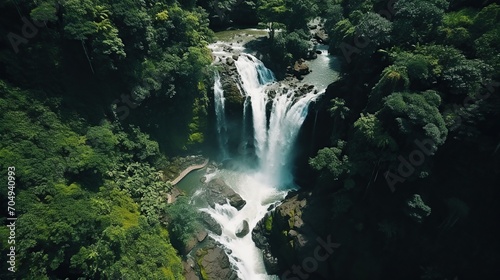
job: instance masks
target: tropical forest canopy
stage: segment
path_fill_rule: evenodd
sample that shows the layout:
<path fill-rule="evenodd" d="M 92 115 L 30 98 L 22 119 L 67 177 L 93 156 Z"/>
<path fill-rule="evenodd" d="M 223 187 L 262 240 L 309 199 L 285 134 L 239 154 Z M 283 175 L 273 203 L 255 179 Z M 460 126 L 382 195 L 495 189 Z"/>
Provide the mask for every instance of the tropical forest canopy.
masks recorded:
<path fill-rule="evenodd" d="M 124 279 L 183 279 L 181 258 L 175 245 L 182 242 L 190 229 L 185 200 L 174 206 L 166 204 L 165 196 L 172 186 L 163 180 L 161 171 L 176 156 L 207 151 L 213 146 L 210 97 L 213 80 L 212 57 L 207 45 L 215 41 L 214 30 L 235 26 L 257 26 L 269 28 L 269 36 L 264 40 L 263 61 L 280 72 L 310 50 L 308 22 L 315 17 L 323 17 L 329 38 L 329 51 L 342 62 L 342 78 L 330 86 L 326 94 L 328 123 L 305 167 L 311 178 L 305 188 L 327 196 L 330 202 L 323 209 L 327 214 L 325 234 L 343 228 L 339 237 L 356 234 L 351 243 L 342 243 L 353 250 L 335 257 L 338 279 L 367 279 L 367 275 L 390 276 L 391 259 L 406 255 L 401 270 L 413 275 L 422 275 L 420 268 L 440 270 L 442 276 L 457 270 L 468 271 L 483 268 L 477 275 L 499 272 L 492 261 L 499 258 L 497 203 L 500 163 L 500 6 L 495 1 L 443 0 L 257 0 L 251 1 L 141 0 L 58 0 L 24 1 L 9 0 L 0 2 L 0 170 L 5 175 L 9 166 L 16 166 L 17 279 Z M 350 259 L 366 268 L 366 276 L 347 269 Z M 6 252 L 9 228 L 1 227 L 2 252 Z M 366 242 L 364 257 L 356 256 L 360 242 Z M 1 190 L 1 205 L 7 205 L 7 191 Z M 0 278 L 10 277 L 6 269 L 1 270 Z M 418 148 L 424 160 L 412 156 Z M 375 232 L 375 240 L 365 238 Z M 358 229 L 361 222 L 367 231 Z"/>

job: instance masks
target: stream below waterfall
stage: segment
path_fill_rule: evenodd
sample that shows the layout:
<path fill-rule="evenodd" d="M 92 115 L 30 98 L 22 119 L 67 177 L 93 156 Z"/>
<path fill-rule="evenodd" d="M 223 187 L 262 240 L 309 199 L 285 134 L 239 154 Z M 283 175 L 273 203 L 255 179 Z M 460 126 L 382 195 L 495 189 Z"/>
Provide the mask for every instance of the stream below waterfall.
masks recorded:
<path fill-rule="evenodd" d="M 327 80 L 334 81 L 336 73 L 332 66 L 334 64 L 323 46 L 319 48 L 322 52 L 312 66 L 313 72 L 303 81 L 316 86 L 312 91 L 299 93 L 297 88 L 291 88 L 275 80 L 273 73 L 259 59 L 245 52 L 244 47 L 231 45 L 232 49 L 237 49 L 242 51 L 234 62 L 238 76 L 239 88 L 245 101 L 241 131 L 238 135 L 254 134 L 247 136 L 253 143 L 257 164 L 249 165 L 238 155 L 232 155 L 227 146 L 228 137 L 226 119 L 224 91 L 222 87 L 219 72 L 214 75 L 214 103 L 217 124 L 216 125 L 221 159 L 234 158 L 236 162 L 231 169 L 204 169 L 190 173 L 177 186 L 191 196 L 192 204 L 200 210 L 209 214 L 222 228 L 221 236 L 209 232 L 209 236 L 224 247 L 232 266 L 239 278 L 244 280 L 279 279 L 278 276 L 268 275 L 263 263 L 262 252 L 257 248 L 252 240 L 252 230 L 269 210 L 271 206 L 275 206 L 281 202 L 289 191 L 298 187 L 293 183 L 292 169 L 294 152 L 294 147 L 298 133 L 308 113 L 309 104 L 315 101 L 328 84 Z M 218 178 L 223 179 L 226 184 L 246 201 L 245 206 L 239 210 L 229 204 L 216 204 L 213 209 L 201 200 L 202 193 L 198 188 L 202 185 L 200 181 L 203 176 L 208 181 Z M 214 56 L 230 58 L 232 54 L 224 51 L 220 42 L 211 46 Z M 235 234 L 240 231 L 244 220 L 248 223 L 250 233 L 238 238 Z M 253 126 L 251 130 L 246 128 L 247 123 Z"/>

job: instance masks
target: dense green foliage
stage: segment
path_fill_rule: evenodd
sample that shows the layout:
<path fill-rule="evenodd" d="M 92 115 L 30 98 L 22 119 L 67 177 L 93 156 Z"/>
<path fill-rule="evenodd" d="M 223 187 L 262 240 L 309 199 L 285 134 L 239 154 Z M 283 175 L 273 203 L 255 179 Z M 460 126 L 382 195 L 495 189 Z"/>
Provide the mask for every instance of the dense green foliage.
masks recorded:
<path fill-rule="evenodd" d="M 210 69 L 211 56 L 206 44 L 212 41 L 213 32 L 208 28 L 208 14 L 193 1 L 131 1 L 75 0 L 59 1 L 45 0 L 41 1 L 3 1 L 0 5 L 2 38 L 0 52 L 0 168 L 6 172 L 8 166 L 15 166 L 16 188 L 16 274 L 19 279 L 75 279 L 80 277 L 91 279 L 182 279 L 182 264 L 177 252 L 171 244 L 167 227 L 159 222 L 177 213 L 166 205 L 166 194 L 172 186 L 163 180 L 162 170 L 168 163 L 166 156 L 177 155 L 188 149 L 200 148 L 206 139 L 208 98 L 207 83 L 211 83 Z M 8 228 L 1 227 L 2 251 L 7 249 Z M 169 225 L 174 242 L 179 234 L 174 226 Z M 7 206 L 6 192 L 0 193 L 0 201 Z M 4 268 L 0 273 L 1 279 L 11 279 Z M 5 253 L 0 258 L 5 265 Z"/>
<path fill-rule="evenodd" d="M 160 175 L 156 170 L 166 160 L 159 152 L 158 144 L 137 128 L 124 129 L 117 123 L 104 122 L 97 126 L 91 126 L 81 119 L 72 118 L 62 122 L 63 114 L 59 109 L 60 99 L 50 98 L 43 102 L 38 100 L 39 96 L 13 87 L 2 81 L 0 85 L 0 114 L 2 134 L 0 138 L 0 167 L 5 171 L 9 165 L 16 168 L 16 181 L 17 237 L 16 244 L 18 277 L 25 279 L 47 279 L 84 276 L 94 279 L 106 278 L 111 279 L 126 277 L 160 279 L 180 279 L 182 270 L 179 257 L 170 243 L 167 231 L 159 226 L 159 215 L 166 215 L 163 195 L 169 186 L 161 180 Z M 8 233 L 3 227 L 1 233 L 2 239 L 6 240 Z M 2 202 L 6 204 L 7 199 L 2 192 Z M 8 244 L 2 242 L 4 250 Z"/>
<path fill-rule="evenodd" d="M 62 97 L 63 106 L 71 108 L 93 123 L 97 123 L 103 118 L 119 119 L 124 122 L 141 126 L 161 143 L 162 152 L 174 153 L 202 143 L 207 126 L 202 120 L 206 117 L 206 98 L 207 66 L 211 61 L 210 52 L 206 46 L 212 39 L 213 33 L 208 27 L 207 13 L 201 8 L 196 6 L 194 1 L 115 1 L 86 0 L 82 1 L 31 1 L 22 4 L 2 3 L 2 11 L 9 15 L 1 18 L 2 30 L 10 35 L 4 38 L 4 46 L 0 51 L 2 76 L 13 84 L 29 88 L 44 88 L 46 95 Z M 143 119 L 144 114 L 149 118 L 164 118 L 164 122 L 152 127 Z M 47 20 L 40 28 L 35 20 Z M 168 137 L 174 130 L 177 137 Z M 188 113 L 186 106 L 192 106 Z M 19 19 L 20 14 L 25 20 Z M 162 106 L 164 110 L 157 110 Z"/>
<path fill-rule="evenodd" d="M 214 39 L 210 27 L 260 23 L 269 29 L 269 37 L 263 40 L 263 60 L 274 69 L 282 69 L 308 54 L 310 47 L 308 22 L 317 16 L 323 16 L 330 39 L 330 51 L 343 62 L 343 78 L 328 88 L 324 111 L 332 127 L 320 127 L 330 142 L 309 159 L 312 195 L 320 197 L 323 215 L 304 215 L 304 223 L 327 216 L 316 230 L 319 235 L 330 236 L 343 245 L 326 262 L 338 279 L 421 279 L 484 278 L 499 274 L 495 262 L 498 258 L 498 186 L 500 175 L 500 116 L 500 6 L 493 1 L 449 0 L 211 0 L 207 1 L 149 0 L 1 1 L 0 43 L 0 168 L 4 174 L 9 166 L 15 166 L 17 278 L 22 279 L 182 279 L 182 263 L 178 254 L 198 229 L 198 216 L 184 197 L 167 206 L 166 195 L 172 186 L 164 180 L 162 170 L 168 165 L 169 157 L 202 149 L 208 138 L 211 73 L 211 54 L 206 45 Z M 8 228 L 0 227 L 1 251 L 7 251 Z M 271 218 L 264 222 L 268 233 L 278 228 Z M 0 205 L 7 205 L 6 191 L 0 192 Z M 0 271 L 0 279 L 9 279 L 6 269 Z M 5 264 L 5 253 L 0 259 Z"/>
<path fill-rule="evenodd" d="M 308 51 L 312 49 L 312 45 L 310 41 L 311 36 L 307 25 L 311 19 L 318 15 L 319 8 L 316 1 L 308 0 L 274 0 L 270 1 L 264 0 L 258 0 L 256 7 L 256 11 L 262 27 L 269 29 L 269 36 L 257 48 L 262 55 L 262 61 L 275 72 L 278 76 L 282 75 L 287 66 L 291 66 L 298 59 L 308 57 Z"/>
<path fill-rule="evenodd" d="M 333 125 L 331 129 L 331 146 L 323 148 L 308 161 L 319 177 L 315 184 L 317 193 L 330 193 L 332 217 L 327 232 L 334 235 L 343 246 L 358 246 L 365 253 L 339 252 L 332 262 L 336 276 L 342 279 L 351 278 L 354 272 L 342 268 L 355 261 L 367 270 L 356 275 L 355 279 L 400 279 L 409 275 L 416 279 L 451 279 L 457 275 L 461 278 L 498 276 L 498 270 L 493 263 L 499 253 L 489 248 L 498 247 L 498 242 L 493 236 L 498 233 L 497 207 L 493 205 L 498 193 L 500 162 L 499 146 L 500 70 L 498 59 L 500 45 L 495 43 L 498 38 L 500 6 L 496 4 L 438 0 L 346 1 L 327 1 L 325 15 L 331 39 L 330 52 L 338 55 L 343 64 L 344 78 L 330 86 L 328 92 L 332 99 L 328 105 Z M 480 256 L 474 255 L 466 243 L 473 244 Z M 349 205 L 339 212 L 339 205 Z M 495 225 L 482 225 L 491 222 Z"/>
<path fill-rule="evenodd" d="M 201 226 L 199 222 L 200 217 L 198 212 L 190 205 L 188 199 L 185 197 L 180 197 L 176 202 L 169 206 L 168 211 L 169 226 L 169 230 L 172 236 L 172 243 L 175 247 L 180 249 L 185 247 L 190 240 L 196 232 Z"/>

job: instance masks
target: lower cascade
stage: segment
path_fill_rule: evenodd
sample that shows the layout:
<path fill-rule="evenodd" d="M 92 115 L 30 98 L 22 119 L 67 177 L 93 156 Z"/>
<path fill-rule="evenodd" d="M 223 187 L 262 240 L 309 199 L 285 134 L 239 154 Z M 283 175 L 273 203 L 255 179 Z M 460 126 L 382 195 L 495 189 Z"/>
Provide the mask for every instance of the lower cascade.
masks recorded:
<path fill-rule="evenodd" d="M 255 57 L 249 54 L 241 54 L 234 63 L 239 77 L 239 85 L 245 101 L 243 117 L 245 123 L 248 114 L 247 109 L 251 111 L 253 129 L 247 129 L 244 122 L 239 128 L 244 130 L 235 134 L 242 135 L 253 133 L 253 144 L 255 148 L 256 167 L 250 167 L 242 160 L 235 160 L 240 169 L 223 169 L 216 172 L 210 179 L 221 177 L 238 194 L 246 201 L 246 205 L 239 210 L 229 204 L 217 204 L 213 207 L 202 208 L 201 211 L 208 213 L 222 228 L 222 235 L 210 234 L 212 238 L 224 246 L 231 263 L 239 278 L 246 280 L 269 279 L 278 279 L 277 276 L 268 275 L 264 266 L 261 250 L 257 248 L 252 240 L 251 231 L 269 210 L 271 206 L 275 205 L 285 198 L 287 192 L 295 188 L 291 171 L 291 165 L 294 154 L 293 150 L 298 133 L 307 115 L 309 104 L 318 97 L 317 91 L 313 89 L 309 92 L 304 92 L 290 88 L 276 81 L 272 71 L 265 67 L 263 63 Z M 224 144 L 228 141 L 225 131 L 227 126 L 224 108 L 224 94 L 218 72 L 215 77 L 215 102 L 217 126 L 220 148 L 220 156 L 225 159 L 232 156 Z"/>

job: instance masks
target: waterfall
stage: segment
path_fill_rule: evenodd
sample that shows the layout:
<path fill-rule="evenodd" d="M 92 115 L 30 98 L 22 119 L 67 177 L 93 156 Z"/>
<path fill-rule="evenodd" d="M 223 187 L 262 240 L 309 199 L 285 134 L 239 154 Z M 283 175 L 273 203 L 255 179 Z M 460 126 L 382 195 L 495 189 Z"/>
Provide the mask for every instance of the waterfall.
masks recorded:
<path fill-rule="evenodd" d="M 250 99 L 253 117 L 254 135 L 254 139 L 257 157 L 260 159 L 264 156 L 267 139 L 266 105 L 268 100 L 268 97 L 264 90 L 266 84 L 273 82 L 275 79 L 271 71 L 265 67 L 261 61 L 249 55 L 241 55 L 235 63 L 238 71 L 244 92 Z"/>
<path fill-rule="evenodd" d="M 245 158 L 248 153 L 248 149 L 247 128 L 247 111 L 249 100 L 248 96 L 244 98 L 243 107 L 242 125 L 241 138 L 241 142 L 238 149 L 239 155 L 243 157 L 243 159 Z"/>
<path fill-rule="evenodd" d="M 266 180 L 273 184 L 288 184 L 292 183 L 292 176 L 289 164 L 292 156 L 293 148 L 296 139 L 301 126 L 307 116 L 309 103 L 317 96 L 312 92 L 307 94 L 299 99 L 295 97 L 296 91 L 285 91 L 280 94 L 277 94 L 273 102 L 268 131 L 268 140 L 266 144 L 265 157 L 260 161 L 261 165 L 261 170 L 265 172 Z"/>
<path fill-rule="evenodd" d="M 242 171 L 226 170 L 220 170 L 215 177 L 222 177 L 230 187 L 248 203 L 239 211 L 228 204 L 218 205 L 201 209 L 211 215 L 222 227 L 223 232 L 221 236 L 210 234 L 211 237 L 220 243 L 227 249 L 229 258 L 239 277 L 244 280 L 265 280 L 277 278 L 266 274 L 261 253 L 252 240 L 251 232 L 257 223 L 268 211 L 269 206 L 283 200 L 289 190 L 294 187 L 290 164 L 293 156 L 293 149 L 299 130 L 307 115 L 309 103 L 317 97 L 316 92 L 301 93 L 294 89 L 290 89 L 275 82 L 274 74 L 258 59 L 248 54 L 242 54 L 235 62 L 240 81 L 240 86 L 245 96 L 243 115 L 243 123 L 246 124 L 247 110 L 251 108 L 253 130 L 247 130 L 243 124 L 242 137 L 246 140 L 246 133 L 253 131 L 253 139 L 259 167 Z M 223 135 L 226 124 L 224 117 L 223 93 L 220 84 L 220 77 L 216 76 L 216 105 L 219 139 L 225 139 Z M 236 237 L 236 233 L 241 227 L 243 221 L 248 221 L 250 233 L 241 238 Z M 228 140 L 221 140 L 221 153 L 225 153 L 223 142 Z"/>
<path fill-rule="evenodd" d="M 216 70 L 214 81 L 215 79 L 214 88 L 214 99 L 216 115 L 217 126 L 218 140 L 221 153 L 223 159 L 226 159 L 229 155 L 227 148 L 227 144 L 228 140 L 227 135 L 227 126 L 225 112 L 225 102 L 224 93 L 221 82 L 219 73 Z"/>
<path fill-rule="evenodd" d="M 242 87 L 245 93 L 250 99 L 253 116 L 254 138 L 254 142 L 262 173 L 268 183 L 275 184 L 279 182 L 282 184 L 291 183 L 291 175 L 287 169 L 293 147 L 299 130 L 307 115 L 308 104 L 317 96 L 313 91 L 301 97 L 297 97 L 298 93 L 294 90 L 283 87 L 279 87 L 276 91 L 275 97 L 271 101 L 269 99 L 267 86 L 276 80 L 271 70 L 265 67 L 261 61 L 254 57 L 247 54 L 239 58 L 235 63 L 242 83 Z M 273 103 L 269 120 L 267 118 L 267 105 L 269 102 Z"/>

